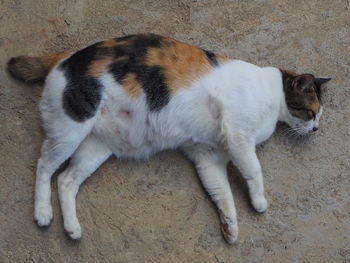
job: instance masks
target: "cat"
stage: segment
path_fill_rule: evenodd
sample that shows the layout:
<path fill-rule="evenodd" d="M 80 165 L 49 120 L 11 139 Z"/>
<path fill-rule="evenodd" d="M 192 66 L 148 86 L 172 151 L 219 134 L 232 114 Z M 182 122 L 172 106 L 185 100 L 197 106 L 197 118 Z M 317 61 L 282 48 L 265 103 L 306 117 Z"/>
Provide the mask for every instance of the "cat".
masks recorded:
<path fill-rule="evenodd" d="M 120 158 L 144 159 L 161 150 L 179 148 L 194 164 L 204 187 L 217 207 L 223 236 L 228 243 L 233 244 L 238 238 L 238 229 L 235 205 L 227 176 L 226 165 L 232 159 L 247 183 L 252 204 L 256 211 L 262 213 L 267 209 L 261 167 L 255 151 L 255 146 L 268 139 L 274 131 L 278 121 L 285 122 L 300 135 L 317 131 L 323 108 L 321 104 L 321 85 L 327 82 L 330 78 L 316 78 L 311 74 L 299 75 L 272 67 L 261 67 L 239 60 L 233 60 L 170 38 L 152 34 L 136 34 L 95 43 L 77 52 L 64 52 L 42 57 L 19 56 L 8 60 L 8 71 L 14 78 L 31 84 L 45 81 L 40 107 L 41 117 L 46 134 L 37 168 L 34 216 L 38 225 L 42 227 L 50 224 L 52 216 L 50 179 L 53 173 L 64 161 L 70 158 L 69 166 L 58 176 L 58 189 L 65 230 L 73 240 L 81 238 L 82 232 L 76 213 L 76 196 L 80 185 L 112 154 Z"/>

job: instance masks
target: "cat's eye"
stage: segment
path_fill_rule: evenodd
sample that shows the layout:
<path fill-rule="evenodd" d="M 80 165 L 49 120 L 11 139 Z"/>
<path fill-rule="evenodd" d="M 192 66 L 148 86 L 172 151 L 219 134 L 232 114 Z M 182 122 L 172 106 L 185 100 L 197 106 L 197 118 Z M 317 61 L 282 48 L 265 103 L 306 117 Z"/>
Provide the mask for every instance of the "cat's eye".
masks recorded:
<path fill-rule="evenodd" d="M 311 119 L 315 120 L 316 118 L 316 117 L 315 113 L 311 110 L 307 110 L 307 114 L 309 118 L 310 119 Z"/>
<path fill-rule="evenodd" d="M 306 108 L 294 106 L 289 106 L 290 108 L 297 111 L 306 110 L 308 110 Z"/>
<path fill-rule="evenodd" d="M 312 116 L 312 117 L 315 121 L 316 117 L 316 114 L 312 111 L 311 110 Z"/>
<path fill-rule="evenodd" d="M 303 119 L 308 120 L 313 119 L 315 120 L 316 118 L 316 114 L 311 110 L 306 108 L 294 106 L 288 106 L 293 110 L 299 112 L 303 117 Z"/>

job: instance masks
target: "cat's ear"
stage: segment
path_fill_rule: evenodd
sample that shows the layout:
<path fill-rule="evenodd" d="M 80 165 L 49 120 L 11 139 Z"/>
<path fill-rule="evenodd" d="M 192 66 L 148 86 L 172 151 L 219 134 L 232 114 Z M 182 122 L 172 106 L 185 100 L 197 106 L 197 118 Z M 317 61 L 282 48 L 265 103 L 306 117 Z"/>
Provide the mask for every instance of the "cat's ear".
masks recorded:
<path fill-rule="evenodd" d="M 316 89 L 315 89 L 318 99 L 321 100 L 321 95 L 322 93 L 321 86 L 327 82 L 331 80 L 331 78 L 315 78 L 314 82 L 316 86 Z"/>
<path fill-rule="evenodd" d="M 326 83 L 332 79 L 330 78 L 315 78 L 315 81 L 314 81 L 318 89 L 319 88 L 322 87 L 320 86 Z"/>
<path fill-rule="evenodd" d="M 310 74 L 303 74 L 295 77 L 292 84 L 295 89 L 302 90 L 309 88 L 314 80 L 314 77 Z"/>

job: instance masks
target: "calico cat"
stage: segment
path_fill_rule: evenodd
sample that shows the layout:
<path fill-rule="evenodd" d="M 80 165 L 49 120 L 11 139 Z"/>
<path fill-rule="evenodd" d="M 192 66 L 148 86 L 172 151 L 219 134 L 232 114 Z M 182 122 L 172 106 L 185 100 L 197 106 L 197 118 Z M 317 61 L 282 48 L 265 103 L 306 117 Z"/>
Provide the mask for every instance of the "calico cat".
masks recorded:
<path fill-rule="evenodd" d="M 264 191 L 262 170 L 254 147 L 271 136 L 278 121 L 285 122 L 301 135 L 317 131 L 322 113 L 321 98 L 321 85 L 331 79 L 316 78 L 310 74 L 298 75 L 272 67 L 261 67 L 238 60 L 233 60 L 170 38 L 152 34 L 138 34 L 99 42 L 77 52 L 65 52 L 43 57 L 14 57 L 8 63 L 8 70 L 13 77 L 28 83 L 45 82 L 45 86 L 40 104 L 40 111 L 46 134 L 37 168 L 34 217 L 40 227 L 49 225 L 52 219 L 50 179 L 53 173 L 66 159 L 70 158 L 69 166 L 58 178 L 59 197 L 66 231 L 74 239 L 81 238 L 81 228 L 76 213 L 76 196 L 80 185 L 112 154 L 120 158 L 144 159 L 159 151 L 166 149 L 181 149 L 195 165 L 201 182 L 217 206 L 223 235 L 228 243 L 234 243 L 238 236 L 238 229 L 235 204 L 227 177 L 226 165 L 232 159 L 247 182 L 252 205 L 259 212 L 266 212 L 267 206 Z"/>

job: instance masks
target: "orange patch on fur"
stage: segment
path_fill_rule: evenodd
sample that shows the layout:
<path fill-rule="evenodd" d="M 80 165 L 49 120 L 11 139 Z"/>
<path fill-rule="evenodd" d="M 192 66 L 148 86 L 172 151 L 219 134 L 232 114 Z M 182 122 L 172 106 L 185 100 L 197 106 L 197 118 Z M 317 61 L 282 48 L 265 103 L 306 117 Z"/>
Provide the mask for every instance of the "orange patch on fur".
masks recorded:
<path fill-rule="evenodd" d="M 125 78 L 123 82 L 123 87 L 130 97 L 135 98 L 139 96 L 142 90 L 141 88 L 141 84 L 139 82 L 136 78 L 136 74 L 134 73 L 129 73 Z"/>
<path fill-rule="evenodd" d="M 122 45 L 128 44 L 128 41 L 127 40 L 123 40 L 117 41 L 114 39 L 110 39 L 105 41 L 104 40 L 101 44 L 100 43 L 98 47 L 103 48 L 109 48 L 117 46 Z"/>
<path fill-rule="evenodd" d="M 107 47 L 107 48 L 116 46 L 117 45 L 117 41 L 113 40 L 115 39 L 110 39 L 105 41 L 104 41 L 98 46 L 101 47 Z"/>
<path fill-rule="evenodd" d="M 205 53 L 202 49 L 169 38 L 165 40 L 162 48 L 150 48 L 147 53 L 145 61 L 145 64 L 152 66 L 160 66 L 163 70 L 166 76 L 167 82 L 171 93 L 175 93 L 179 89 L 190 85 L 194 81 L 209 72 L 212 68 Z M 229 60 L 221 56 L 217 56 L 218 62 L 224 62 Z"/>
<path fill-rule="evenodd" d="M 105 58 L 98 60 L 92 61 L 92 62 L 89 66 L 89 68 L 87 74 L 88 75 L 94 77 L 98 77 L 102 75 L 107 71 L 107 67 L 112 63 L 112 57 L 105 57 Z"/>
<path fill-rule="evenodd" d="M 58 53 L 55 54 L 42 57 L 42 61 L 49 69 L 49 71 L 60 61 L 64 59 L 69 57 L 69 56 L 74 53 L 70 51 L 66 51 Z"/>
<path fill-rule="evenodd" d="M 317 100 L 315 101 L 311 104 L 311 109 L 316 115 L 319 111 L 320 109 L 320 105 L 321 106 L 319 101 Z"/>
<path fill-rule="evenodd" d="M 224 56 L 220 55 L 216 55 L 217 61 L 220 63 L 218 64 L 222 64 L 228 62 L 230 59 Z"/>

